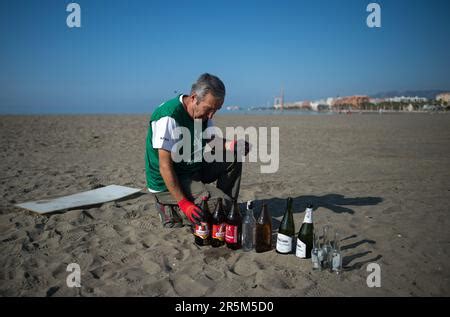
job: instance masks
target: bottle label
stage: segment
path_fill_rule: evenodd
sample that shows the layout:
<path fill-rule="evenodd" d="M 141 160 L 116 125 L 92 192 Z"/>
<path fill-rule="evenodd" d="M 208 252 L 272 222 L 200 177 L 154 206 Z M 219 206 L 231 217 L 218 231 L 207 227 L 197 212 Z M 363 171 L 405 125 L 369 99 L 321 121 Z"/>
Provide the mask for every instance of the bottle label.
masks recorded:
<path fill-rule="evenodd" d="M 227 243 L 237 243 L 238 241 L 238 227 L 234 225 L 226 225 L 226 229 L 225 240 Z"/>
<path fill-rule="evenodd" d="M 279 233 L 278 232 L 277 239 L 276 250 L 280 252 L 285 253 L 292 252 L 292 237 Z"/>
<path fill-rule="evenodd" d="M 305 217 L 303 222 L 306 223 L 313 223 L 312 213 L 312 209 L 307 209 L 306 212 Z"/>
<path fill-rule="evenodd" d="M 196 225 L 194 234 L 202 239 L 207 239 L 210 233 L 210 231 L 209 224 L 205 222 L 201 222 L 200 225 Z"/>
<path fill-rule="evenodd" d="M 304 243 L 299 239 L 297 239 L 296 256 L 300 258 L 306 258 L 306 244 Z"/>
<path fill-rule="evenodd" d="M 212 238 L 217 240 L 224 241 L 225 237 L 225 223 L 221 223 L 223 224 L 217 224 L 219 225 L 214 224 L 212 230 Z"/>

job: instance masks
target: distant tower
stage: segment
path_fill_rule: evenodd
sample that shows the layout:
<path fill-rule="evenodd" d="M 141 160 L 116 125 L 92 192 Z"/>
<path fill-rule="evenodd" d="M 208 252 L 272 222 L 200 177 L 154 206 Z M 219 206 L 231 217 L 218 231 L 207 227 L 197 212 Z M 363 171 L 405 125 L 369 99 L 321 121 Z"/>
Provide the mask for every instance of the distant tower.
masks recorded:
<path fill-rule="evenodd" d="M 282 87 L 281 94 L 281 108 L 283 111 L 284 105 L 284 90 Z"/>
<path fill-rule="evenodd" d="M 274 108 L 280 108 L 282 111 L 284 107 L 284 90 L 282 87 L 281 91 L 281 95 L 274 98 Z"/>

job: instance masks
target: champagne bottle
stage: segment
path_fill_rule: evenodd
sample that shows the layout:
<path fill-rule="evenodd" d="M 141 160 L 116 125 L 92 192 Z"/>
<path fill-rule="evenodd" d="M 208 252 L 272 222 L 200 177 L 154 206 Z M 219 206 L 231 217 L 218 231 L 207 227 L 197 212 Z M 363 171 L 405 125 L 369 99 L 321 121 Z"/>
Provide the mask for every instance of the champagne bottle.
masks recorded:
<path fill-rule="evenodd" d="M 272 249 L 272 220 L 267 206 L 265 201 L 262 206 L 262 209 L 258 218 L 256 225 L 256 240 L 255 251 L 258 253 L 269 251 Z"/>
<path fill-rule="evenodd" d="M 211 232 L 212 220 L 207 201 L 208 197 L 204 196 L 202 200 L 200 208 L 202 209 L 203 213 L 202 219 L 200 220 L 200 224 L 196 224 L 194 231 L 195 243 L 200 246 L 210 245 L 211 241 Z"/>
<path fill-rule="evenodd" d="M 219 198 L 214 212 L 212 218 L 212 230 L 211 243 L 212 247 L 219 247 L 225 244 L 225 236 L 226 218 L 225 211 L 224 213 L 222 198 Z"/>
<path fill-rule="evenodd" d="M 232 208 L 228 215 L 226 219 L 226 227 L 225 240 L 227 247 L 233 250 L 241 249 L 241 240 L 242 224 L 242 220 L 239 209 L 237 201 L 235 200 L 232 205 Z"/>
<path fill-rule="evenodd" d="M 293 202 L 292 198 L 289 197 L 287 200 L 287 205 L 286 210 L 280 225 L 277 236 L 276 252 L 282 254 L 288 254 L 292 253 L 293 241 L 295 234 L 295 226 L 293 218 L 292 206 Z"/>
<path fill-rule="evenodd" d="M 247 208 L 246 213 L 243 220 L 242 229 L 242 246 L 244 251 L 250 251 L 254 249 L 255 241 L 255 231 L 256 221 L 253 212 L 253 201 L 248 201 L 247 204 Z"/>
<path fill-rule="evenodd" d="M 310 204 L 308 204 L 305 215 L 303 223 L 299 231 L 297 239 L 296 256 L 300 258 L 307 258 L 311 257 L 311 251 L 313 247 L 313 236 L 314 230 L 312 214 L 313 210 L 313 206 Z"/>

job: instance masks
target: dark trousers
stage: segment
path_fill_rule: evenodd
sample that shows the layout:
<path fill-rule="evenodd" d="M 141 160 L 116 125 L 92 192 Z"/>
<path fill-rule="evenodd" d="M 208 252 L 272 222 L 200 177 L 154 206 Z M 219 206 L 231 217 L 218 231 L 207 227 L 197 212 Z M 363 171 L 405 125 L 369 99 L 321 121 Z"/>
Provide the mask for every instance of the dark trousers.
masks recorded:
<path fill-rule="evenodd" d="M 206 195 L 209 196 L 210 201 L 215 201 L 219 198 L 223 199 L 226 209 L 231 208 L 232 200 L 237 200 L 239 195 L 242 170 L 242 162 L 235 161 L 231 162 L 216 162 L 208 163 L 204 162 L 200 171 L 192 175 L 179 177 L 180 185 L 185 195 L 192 201 L 196 203 L 200 203 L 202 197 Z M 169 191 L 154 194 L 156 201 L 164 205 L 177 205 L 177 202 L 172 196 Z M 214 181 L 217 184 L 213 185 Z"/>

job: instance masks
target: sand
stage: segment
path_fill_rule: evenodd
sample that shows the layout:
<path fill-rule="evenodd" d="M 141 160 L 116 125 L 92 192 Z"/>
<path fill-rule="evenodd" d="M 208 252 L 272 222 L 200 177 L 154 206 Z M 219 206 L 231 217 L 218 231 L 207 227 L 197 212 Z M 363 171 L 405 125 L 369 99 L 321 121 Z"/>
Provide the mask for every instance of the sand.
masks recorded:
<path fill-rule="evenodd" d="M 260 174 L 260 163 L 245 163 L 241 188 L 240 202 L 256 198 L 258 213 L 262 200 L 268 201 L 275 233 L 284 212 L 286 197 L 294 197 L 294 218 L 297 231 L 302 221 L 306 204 L 311 201 L 315 206 L 314 218 L 316 230 L 329 223 L 341 233 L 345 269 L 341 275 L 312 271 L 310 260 L 301 260 L 293 255 L 283 256 L 273 251 L 259 254 L 196 246 L 187 228 L 163 229 L 156 214 L 152 197 L 146 193 L 120 201 L 43 216 L 14 207 L 16 203 L 71 194 L 110 184 L 144 188 L 145 182 L 143 162 L 148 115 L 52 116 L 0 116 L 1 172 L 0 185 L 0 296 L 306 296 L 450 296 L 450 216 L 450 114 L 386 114 L 380 115 L 354 114 L 349 115 L 291 116 L 217 116 L 217 126 L 280 126 L 280 168 L 276 174 Z M 81 270 L 81 288 L 69 288 L 66 283 L 68 263 L 79 263 Z M 366 266 L 375 262 L 381 267 L 381 287 L 368 288 L 366 280 L 369 274 Z"/>

